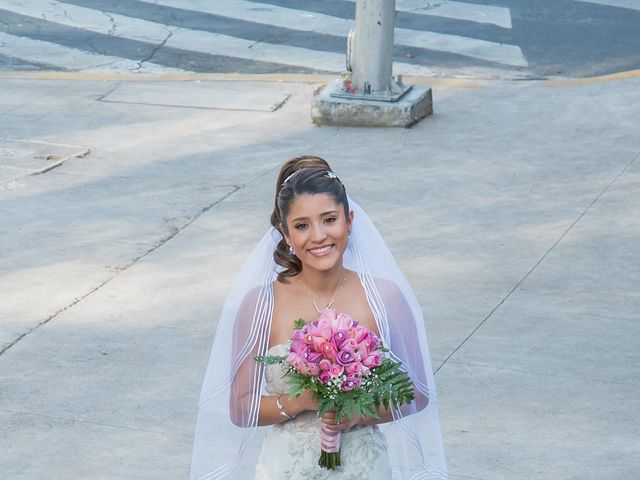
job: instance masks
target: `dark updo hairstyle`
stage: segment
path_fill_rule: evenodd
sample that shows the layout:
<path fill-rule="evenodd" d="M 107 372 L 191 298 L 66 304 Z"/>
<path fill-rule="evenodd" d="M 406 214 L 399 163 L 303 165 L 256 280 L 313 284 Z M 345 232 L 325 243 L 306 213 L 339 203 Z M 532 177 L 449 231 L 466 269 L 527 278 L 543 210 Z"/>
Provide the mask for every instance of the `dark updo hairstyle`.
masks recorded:
<path fill-rule="evenodd" d="M 288 233 L 286 219 L 292 203 L 297 196 L 305 194 L 313 195 L 322 193 L 330 195 L 338 204 L 342 205 L 347 219 L 349 212 L 349 206 L 345 187 L 337 177 L 327 175 L 332 170 L 328 163 L 322 158 L 310 155 L 297 157 L 289 160 L 282 166 L 277 180 L 274 210 L 271 216 L 271 224 L 277 228 L 281 225 L 283 230 Z M 284 269 L 278 273 L 278 281 L 286 283 L 288 277 L 294 276 L 302 271 L 302 264 L 298 257 L 289 253 L 289 248 L 284 235 L 274 252 L 274 261 Z"/>

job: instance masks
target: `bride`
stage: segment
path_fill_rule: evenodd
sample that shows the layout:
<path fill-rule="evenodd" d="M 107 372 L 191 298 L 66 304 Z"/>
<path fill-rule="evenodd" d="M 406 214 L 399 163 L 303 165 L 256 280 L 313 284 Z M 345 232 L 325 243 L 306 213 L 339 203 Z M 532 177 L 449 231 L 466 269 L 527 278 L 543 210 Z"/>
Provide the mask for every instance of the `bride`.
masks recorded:
<path fill-rule="evenodd" d="M 330 479 L 393 479 L 448 478 L 437 412 L 437 402 L 422 314 L 412 291 L 370 219 L 347 195 L 344 185 L 322 158 L 310 156 L 291 159 L 282 166 L 276 185 L 276 194 L 270 229 L 245 263 L 226 302 L 217 330 L 201 393 L 191 472 L 191 480 L 236 479 L 275 480 Z M 400 361 L 413 381 L 415 398 L 411 404 L 387 411 L 382 405 L 378 412 L 380 418 L 357 416 L 336 421 L 335 412 L 328 412 L 318 419 L 316 402 L 309 390 L 296 397 L 289 397 L 287 380 L 281 365 L 264 366 L 253 359 L 258 355 L 286 355 L 296 319 L 314 320 L 328 307 L 345 313 L 381 337 L 393 360 Z M 321 426 L 333 432 L 341 432 L 342 465 L 334 471 L 318 466 Z"/>

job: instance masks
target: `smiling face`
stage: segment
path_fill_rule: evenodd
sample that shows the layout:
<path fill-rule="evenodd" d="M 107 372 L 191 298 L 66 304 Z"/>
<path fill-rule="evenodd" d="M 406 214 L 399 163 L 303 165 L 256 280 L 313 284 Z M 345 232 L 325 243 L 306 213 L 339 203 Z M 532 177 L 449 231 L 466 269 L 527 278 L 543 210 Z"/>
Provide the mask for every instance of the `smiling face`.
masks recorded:
<path fill-rule="evenodd" d="M 353 211 L 349 212 L 348 219 L 345 215 L 344 207 L 331 196 L 323 193 L 313 195 L 305 194 L 297 196 L 291 204 L 286 220 L 287 226 L 287 231 L 283 232 L 287 241 L 295 250 L 295 254 L 301 261 L 304 269 L 311 269 L 319 271 L 326 271 L 342 266 L 342 258 L 348 244 L 348 235 L 353 217 Z"/>

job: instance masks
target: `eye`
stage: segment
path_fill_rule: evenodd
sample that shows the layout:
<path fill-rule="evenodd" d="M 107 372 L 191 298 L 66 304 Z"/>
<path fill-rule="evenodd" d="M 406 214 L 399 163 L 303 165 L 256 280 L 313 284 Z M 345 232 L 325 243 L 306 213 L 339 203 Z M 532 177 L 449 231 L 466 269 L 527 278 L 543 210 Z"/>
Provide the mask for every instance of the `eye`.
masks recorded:
<path fill-rule="evenodd" d="M 303 230 L 308 225 L 305 223 L 300 223 L 295 225 L 294 224 L 294 228 L 298 230 Z"/>
<path fill-rule="evenodd" d="M 326 223 L 330 224 L 335 222 L 338 219 L 335 217 L 329 217 L 325 218 L 325 223 Z"/>

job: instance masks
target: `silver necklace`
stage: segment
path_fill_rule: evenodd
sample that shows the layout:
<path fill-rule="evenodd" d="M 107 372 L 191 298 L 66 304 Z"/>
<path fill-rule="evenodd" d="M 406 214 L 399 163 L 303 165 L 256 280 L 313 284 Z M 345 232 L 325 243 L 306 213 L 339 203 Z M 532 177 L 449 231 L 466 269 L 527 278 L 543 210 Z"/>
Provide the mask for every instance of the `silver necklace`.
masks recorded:
<path fill-rule="evenodd" d="M 331 301 L 322 309 L 320 309 L 315 299 L 313 294 L 310 290 L 304 283 L 300 277 L 298 280 L 304 289 L 306 293 L 311 299 L 314 306 L 318 313 L 320 314 L 324 309 L 331 308 L 335 301 L 338 293 L 343 289 L 347 276 L 347 274 L 345 274 L 338 287 L 334 290 Z"/>

